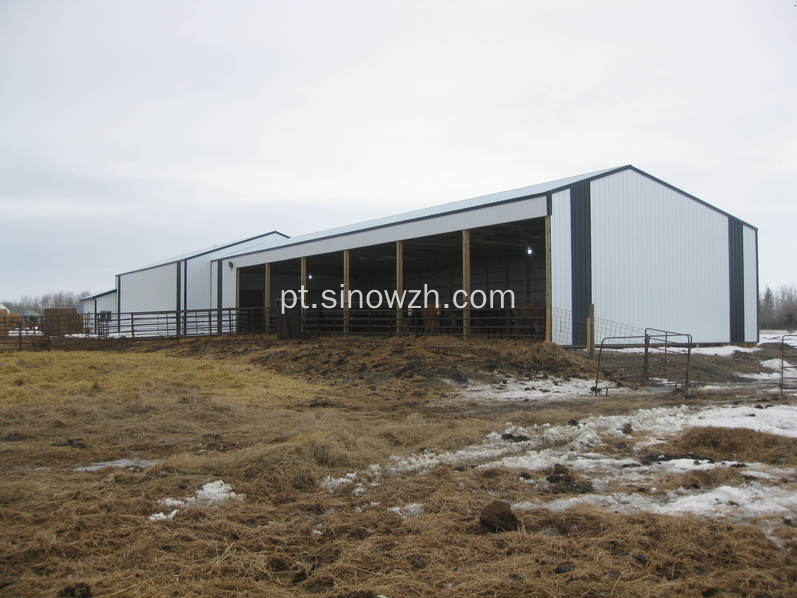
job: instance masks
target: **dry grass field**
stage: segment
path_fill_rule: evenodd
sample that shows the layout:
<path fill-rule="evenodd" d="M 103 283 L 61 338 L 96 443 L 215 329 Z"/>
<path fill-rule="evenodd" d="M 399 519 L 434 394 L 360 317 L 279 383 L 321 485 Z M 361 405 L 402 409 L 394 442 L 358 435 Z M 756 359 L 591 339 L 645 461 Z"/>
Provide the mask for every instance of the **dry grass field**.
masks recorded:
<path fill-rule="evenodd" d="M 654 407 L 673 407 L 682 401 L 676 395 L 632 392 L 595 399 L 571 399 L 505 404 L 469 404 L 458 400 L 456 383 L 538 375 L 568 377 L 589 374 L 589 364 L 551 345 L 453 339 L 352 339 L 275 342 L 271 339 L 229 339 L 119 344 L 116 350 L 0 353 L 0 596 L 104 596 L 294 596 L 328 598 L 491 597 L 554 597 L 797 596 L 797 530 L 789 516 L 768 517 L 766 526 L 742 519 L 613 509 L 583 502 L 561 510 L 537 506 L 554 499 L 579 498 L 596 478 L 566 461 L 558 468 L 519 469 L 509 461 L 491 463 L 483 457 L 485 445 L 501 458 L 536 441 L 506 432 L 507 422 L 530 429 L 568 430 L 596 416 L 619 416 Z M 605 437 L 601 457 L 621 463 L 642 453 L 713 461 L 710 469 L 664 471 L 654 482 L 609 478 L 609 492 L 633 491 L 654 497 L 682 488 L 707 490 L 752 484 L 746 469 L 722 460 L 754 462 L 780 473 L 764 483 L 788 489 L 797 459 L 797 439 L 749 430 L 693 426 L 659 439 L 628 426 L 624 435 Z M 520 525 L 509 531 L 493 534 L 478 523 L 482 508 L 495 499 L 532 506 L 515 509 Z M 761 396 L 697 392 L 690 405 L 760 404 Z M 532 455 L 560 455 L 566 441 L 549 434 L 533 446 Z M 231 486 L 212 496 L 208 484 L 220 480 Z M 126 458 L 118 467 L 75 468 Z"/>

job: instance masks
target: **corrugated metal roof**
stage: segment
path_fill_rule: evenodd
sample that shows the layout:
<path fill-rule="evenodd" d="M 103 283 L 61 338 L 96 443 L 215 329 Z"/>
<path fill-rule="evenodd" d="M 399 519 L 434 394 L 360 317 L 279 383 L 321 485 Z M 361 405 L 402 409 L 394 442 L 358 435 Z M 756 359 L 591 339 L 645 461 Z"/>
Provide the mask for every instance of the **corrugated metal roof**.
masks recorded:
<path fill-rule="evenodd" d="M 551 191 L 566 187 L 583 180 L 602 175 L 626 167 L 616 167 L 554 180 L 534 185 L 441 204 L 427 208 L 405 212 L 394 215 L 316 232 L 287 238 L 266 248 L 271 249 L 358 232 L 360 231 L 389 226 L 405 222 L 445 215 L 449 213 L 472 209 L 521 198 L 543 195 Z M 234 254 L 230 254 L 221 259 L 257 252 L 257 250 Z"/>
<path fill-rule="evenodd" d="M 220 244 L 181 254 L 153 263 L 135 269 L 120 273 L 119 275 L 123 275 L 175 263 L 187 259 L 189 259 L 228 248 L 232 248 L 239 245 L 260 240 L 264 241 L 262 245 L 251 249 L 253 251 L 269 248 L 280 244 L 279 238 L 288 239 L 287 235 L 275 230 L 263 234 L 229 243 Z"/>
<path fill-rule="evenodd" d="M 112 293 L 116 292 L 116 289 L 111 289 L 106 291 L 91 295 L 79 298 L 79 301 L 89 300 L 92 299 Z"/>

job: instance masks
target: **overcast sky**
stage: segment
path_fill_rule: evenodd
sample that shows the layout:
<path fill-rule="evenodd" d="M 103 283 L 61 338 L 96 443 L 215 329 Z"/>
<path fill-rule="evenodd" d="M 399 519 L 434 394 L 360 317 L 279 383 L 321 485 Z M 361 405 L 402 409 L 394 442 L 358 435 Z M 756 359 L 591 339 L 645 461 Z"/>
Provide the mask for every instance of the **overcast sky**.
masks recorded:
<path fill-rule="evenodd" d="M 796 283 L 797 220 L 797 7 L 794 0 L 494 2 L 327 1 L 323 2 L 1 0 L 0 5 L 0 292 L 1 299 L 62 289 L 101 291 L 113 287 L 113 275 L 190 250 L 278 229 L 291 236 L 389 214 L 631 163 L 759 227 L 761 283 Z"/>

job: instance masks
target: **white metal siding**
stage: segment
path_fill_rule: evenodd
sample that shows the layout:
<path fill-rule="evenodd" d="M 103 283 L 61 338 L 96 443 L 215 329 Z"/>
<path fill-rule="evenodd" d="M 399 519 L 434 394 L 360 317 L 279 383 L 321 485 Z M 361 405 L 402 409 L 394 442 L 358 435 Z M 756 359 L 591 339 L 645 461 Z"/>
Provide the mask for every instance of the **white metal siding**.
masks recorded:
<path fill-rule="evenodd" d="M 758 312 L 757 263 L 756 230 L 743 225 L 743 243 L 744 279 L 745 342 L 758 342 Z"/>
<path fill-rule="evenodd" d="M 211 307 L 214 299 L 211 295 L 210 274 L 210 260 L 205 260 L 201 257 L 185 261 L 185 278 L 187 291 L 185 295 L 186 299 L 185 309 L 207 309 Z"/>
<path fill-rule="evenodd" d="M 233 308 L 237 307 L 236 302 L 237 291 L 236 286 L 236 272 L 234 268 L 229 268 L 227 259 L 220 262 L 222 269 L 222 308 Z"/>
<path fill-rule="evenodd" d="M 214 261 L 215 262 L 211 262 L 209 283 L 210 285 L 210 308 L 218 308 L 217 301 L 217 276 L 218 262 Z"/>
<path fill-rule="evenodd" d="M 97 298 L 97 312 L 108 311 L 116 314 L 117 308 L 117 293 L 113 292 L 102 296 Z"/>
<path fill-rule="evenodd" d="M 553 342 L 562 345 L 572 345 L 572 288 L 570 191 L 566 190 L 552 195 L 551 236 L 551 281 L 553 314 L 552 315 L 553 325 L 552 336 Z"/>
<path fill-rule="evenodd" d="M 216 302 L 215 287 L 215 269 L 211 267 L 212 261 L 218 258 L 231 253 L 237 253 L 266 248 L 286 240 L 283 236 L 273 234 L 268 236 L 244 242 L 199 256 L 187 259 L 187 302 L 186 309 L 207 309 L 215 307 Z"/>
<path fill-rule="evenodd" d="M 532 218 L 543 217 L 547 214 L 547 202 L 544 196 L 499 205 L 429 218 L 412 222 L 391 225 L 376 229 L 349 233 L 326 239 L 316 240 L 285 247 L 278 247 L 244 256 L 230 258 L 234 263 L 236 268 L 297 258 L 303 256 L 316 255 L 349 249 L 473 228 Z M 225 287 L 228 273 L 224 271 Z"/>
<path fill-rule="evenodd" d="M 120 279 L 119 290 L 121 294 L 121 312 L 163 311 L 176 309 L 177 285 L 177 264 L 168 264 L 162 266 L 122 275 Z"/>
<path fill-rule="evenodd" d="M 85 314 L 90 313 L 94 313 L 94 298 L 84 300 L 80 299 L 81 313 Z"/>
<path fill-rule="evenodd" d="M 692 333 L 696 342 L 728 342 L 730 338 L 728 228 L 727 217 L 669 188 L 632 171 L 624 171 L 591 182 L 592 299 L 596 310 L 596 317 L 611 320 L 639 328 L 654 327 Z"/>

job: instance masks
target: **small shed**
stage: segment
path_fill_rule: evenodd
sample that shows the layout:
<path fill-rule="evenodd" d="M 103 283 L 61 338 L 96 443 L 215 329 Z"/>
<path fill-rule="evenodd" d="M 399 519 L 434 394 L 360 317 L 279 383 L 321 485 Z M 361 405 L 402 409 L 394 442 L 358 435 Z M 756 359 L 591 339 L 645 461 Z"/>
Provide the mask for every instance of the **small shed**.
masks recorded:
<path fill-rule="evenodd" d="M 28 309 L 23 312 L 22 316 L 22 320 L 27 323 L 39 323 L 42 317 L 40 313 L 34 310 Z"/>

